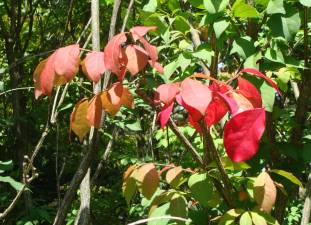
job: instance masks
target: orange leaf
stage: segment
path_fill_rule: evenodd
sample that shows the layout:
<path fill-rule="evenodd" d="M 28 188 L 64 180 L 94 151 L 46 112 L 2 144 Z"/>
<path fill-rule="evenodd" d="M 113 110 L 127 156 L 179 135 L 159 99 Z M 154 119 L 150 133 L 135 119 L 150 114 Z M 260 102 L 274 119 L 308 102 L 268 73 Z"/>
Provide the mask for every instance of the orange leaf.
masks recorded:
<path fill-rule="evenodd" d="M 142 165 L 142 166 L 138 168 L 136 173 L 135 174 L 135 180 L 136 178 L 138 188 L 142 195 L 148 199 L 150 199 L 156 190 L 159 184 L 159 179 L 160 181 L 159 175 L 153 163 L 149 163 L 149 164 Z"/>
<path fill-rule="evenodd" d="M 119 110 L 121 106 L 120 104 L 115 105 L 111 103 L 111 100 L 109 96 L 108 91 L 104 91 L 100 94 L 102 106 L 105 111 L 108 112 L 111 116 L 115 116 Z"/>
<path fill-rule="evenodd" d="M 257 203 L 262 211 L 269 213 L 270 213 L 271 210 L 276 200 L 276 188 L 274 183 L 267 172 L 262 172 L 256 179 L 254 183 L 254 198 Z"/>
<path fill-rule="evenodd" d="M 123 90 L 121 100 L 121 105 L 123 105 L 129 108 L 134 108 L 134 99 L 132 95 L 129 90 L 125 87 L 123 87 Z"/>
<path fill-rule="evenodd" d="M 89 121 L 88 123 L 87 116 L 88 108 L 89 104 L 87 98 L 84 98 L 78 102 L 74 108 L 72 114 L 71 112 L 70 121 L 70 130 L 72 130 L 79 138 L 80 142 L 82 142 L 85 135 L 89 132 L 90 128 Z"/>
<path fill-rule="evenodd" d="M 135 178 L 134 180 L 134 175 L 133 175 L 135 171 L 138 166 L 136 165 L 132 165 L 124 172 L 123 177 L 123 181 L 122 188 L 123 194 L 128 204 L 129 204 L 132 197 L 134 195 L 137 188 Z"/>
<path fill-rule="evenodd" d="M 54 65 L 56 52 L 55 52 L 47 58 L 42 70 L 39 78 L 41 87 L 42 94 L 44 94 L 50 96 L 51 96 L 52 91 L 54 83 L 55 75 Z"/>
<path fill-rule="evenodd" d="M 101 124 L 102 110 L 102 104 L 100 95 L 95 95 L 91 100 L 88 107 L 87 114 L 87 119 L 90 125 L 95 127 L 95 128 L 99 129 Z"/>
<path fill-rule="evenodd" d="M 106 70 L 104 58 L 104 52 L 94 52 L 87 54 L 87 55 L 82 64 L 82 69 L 85 75 L 92 81 L 96 83 L 100 80 L 101 76 Z"/>
<path fill-rule="evenodd" d="M 166 179 L 167 183 L 171 185 L 172 186 L 177 186 L 182 174 L 182 167 L 180 166 L 176 167 L 175 167 L 169 170 L 166 174 Z"/>
<path fill-rule="evenodd" d="M 54 64 L 55 68 L 55 73 L 59 75 L 60 76 L 64 76 L 64 77 L 66 81 L 70 81 L 73 77 L 78 71 L 79 70 L 80 56 L 79 58 L 80 51 L 78 43 L 73 45 L 71 45 L 57 49 L 55 53 L 55 60 Z"/>
<path fill-rule="evenodd" d="M 37 66 L 33 74 L 33 78 L 35 89 L 35 98 L 38 99 L 38 98 L 42 93 L 41 85 L 40 80 L 40 76 L 45 66 L 47 59 L 43 60 L 37 65 Z"/>
<path fill-rule="evenodd" d="M 135 45 L 128 45 L 125 49 L 125 54 L 127 57 L 127 62 L 126 67 L 132 75 L 135 75 L 145 67 L 148 62 L 148 57 L 146 51 L 139 46 Z"/>

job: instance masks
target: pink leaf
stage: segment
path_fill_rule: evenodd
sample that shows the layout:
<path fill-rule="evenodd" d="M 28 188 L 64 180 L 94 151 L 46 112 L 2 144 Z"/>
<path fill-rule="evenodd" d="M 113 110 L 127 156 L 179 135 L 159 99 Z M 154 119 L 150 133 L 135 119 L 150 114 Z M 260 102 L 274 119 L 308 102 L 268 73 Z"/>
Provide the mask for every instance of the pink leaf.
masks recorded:
<path fill-rule="evenodd" d="M 212 99 L 212 93 L 208 86 L 204 85 L 198 81 L 187 78 L 181 84 L 181 96 L 186 105 L 187 105 L 197 110 L 201 113 L 202 116 L 204 116 L 206 112 L 206 110 Z"/>
<path fill-rule="evenodd" d="M 231 160 L 235 162 L 239 162 L 251 159 L 258 151 L 259 143 L 265 129 L 265 108 L 259 108 L 255 109 L 247 110 L 237 114 L 229 120 L 226 124 L 224 128 L 224 145 L 227 153 Z"/>
<path fill-rule="evenodd" d="M 152 31 L 154 31 L 158 28 L 155 26 L 136 26 L 132 28 L 131 27 L 130 31 L 132 34 L 134 40 L 136 41 L 136 40 L 140 38 L 137 35 L 137 34 L 142 37 L 143 36 L 147 34 L 147 32 Z"/>
<path fill-rule="evenodd" d="M 121 52 L 121 44 L 125 42 L 127 39 L 125 33 L 120 33 L 112 38 L 107 44 L 104 50 L 105 64 L 106 68 L 110 70 L 117 75 L 119 75 L 121 73 L 121 69 L 124 65 L 125 67 L 124 57 L 122 57 Z"/>
<path fill-rule="evenodd" d="M 236 91 L 241 94 L 249 100 L 252 104 L 254 108 L 261 108 L 262 106 L 262 99 L 260 94 L 256 87 L 251 83 L 245 79 L 241 78 L 238 78 L 238 83 L 239 89 Z"/>
<path fill-rule="evenodd" d="M 159 113 L 159 119 L 161 128 L 164 128 L 166 125 L 170 117 L 170 115 L 173 109 L 174 103 L 175 102 L 170 103 L 169 105 L 165 105 Z"/>
<path fill-rule="evenodd" d="M 270 84 L 278 93 L 279 94 L 282 96 L 282 95 L 279 89 L 273 80 L 272 80 L 259 71 L 255 69 L 250 68 L 246 68 L 242 70 L 241 69 L 240 73 L 248 73 L 256 76 L 262 78 Z"/>
<path fill-rule="evenodd" d="M 135 75 L 145 67 L 148 62 L 148 57 L 146 51 L 139 46 L 135 45 L 128 45 L 125 49 L 125 54 L 127 58 L 127 62 L 126 67 L 132 75 Z"/>
<path fill-rule="evenodd" d="M 170 103 L 173 101 L 174 101 L 176 95 L 178 94 L 179 90 L 178 84 L 174 84 L 170 83 L 172 84 L 163 84 L 159 86 L 156 90 L 156 99 L 160 100 L 161 101 L 166 105 L 172 104 Z"/>
<path fill-rule="evenodd" d="M 219 96 L 227 105 L 229 109 L 231 114 L 233 115 L 237 113 L 239 109 L 239 108 L 235 100 L 232 98 L 226 95 L 219 92 L 215 92 L 215 94 Z"/>
<path fill-rule="evenodd" d="M 104 52 L 94 52 L 87 54 L 87 55 L 83 62 L 83 67 L 82 67 L 85 74 L 90 80 L 96 83 L 100 80 L 101 76 L 106 70 L 104 58 Z"/>
<path fill-rule="evenodd" d="M 184 102 L 182 98 L 181 93 L 180 93 L 178 94 L 177 94 L 175 98 L 178 104 L 179 104 L 185 108 L 188 112 L 191 117 L 192 120 L 196 122 L 200 120 L 202 118 L 202 114 L 199 111 L 192 107 L 188 105 Z"/>
<path fill-rule="evenodd" d="M 73 44 L 75 45 L 71 45 L 57 49 L 55 53 L 55 60 L 54 65 L 56 74 L 60 76 L 65 76 L 63 77 L 67 80 L 65 81 L 70 81 L 74 75 L 78 72 L 79 68 L 80 60 L 79 56 L 80 52 L 79 45 L 77 44 Z"/>

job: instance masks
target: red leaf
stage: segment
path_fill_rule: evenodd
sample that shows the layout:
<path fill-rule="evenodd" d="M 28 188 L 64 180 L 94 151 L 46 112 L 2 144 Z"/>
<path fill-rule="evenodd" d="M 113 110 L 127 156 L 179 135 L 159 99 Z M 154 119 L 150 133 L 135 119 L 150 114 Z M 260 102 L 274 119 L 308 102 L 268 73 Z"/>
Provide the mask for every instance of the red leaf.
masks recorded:
<path fill-rule="evenodd" d="M 279 94 L 282 96 L 282 95 L 279 89 L 273 80 L 272 80 L 259 71 L 255 69 L 250 68 L 246 68 L 242 70 L 241 69 L 240 73 L 248 73 L 259 77 L 262 78 L 270 84 L 278 93 Z"/>
<path fill-rule="evenodd" d="M 135 41 L 140 38 L 135 34 L 137 34 L 141 36 L 147 35 L 145 34 L 150 31 L 154 31 L 158 28 L 155 26 L 136 26 L 132 28 L 131 27 L 130 31 L 132 34 L 133 38 Z"/>
<path fill-rule="evenodd" d="M 87 115 L 87 119 L 89 123 L 89 125 L 94 127 L 98 129 L 99 129 L 101 124 L 102 110 L 102 104 L 100 95 L 95 95 L 91 100 L 88 106 Z"/>
<path fill-rule="evenodd" d="M 169 84 L 163 84 L 159 86 L 156 90 L 156 99 L 160 100 L 161 101 L 166 105 L 172 104 L 171 103 L 173 100 L 174 102 L 175 97 L 178 93 L 179 92 L 179 88 L 178 84 L 174 84 L 173 83 Z"/>
<path fill-rule="evenodd" d="M 51 96 L 52 91 L 54 83 L 55 75 L 54 65 L 55 59 L 55 52 L 54 53 L 48 57 L 43 69 L 39 78 L 40 81 L 42 94 L 44 94 L 50 96 Z"/>
<path fill-rule="evenodd" d="M 120 75 L 121 71 L 121 69 L 124 65 L 125 61 L 124 57 L 120 58 L 121 54 L 121 44 L 125 42 L 127 39 L 125 33 L 120 33 L 112 38 L 107 44 L 104 50 L 105 65 L 107 69 L 111 70 L 111 71 L 117 75 Z"/>
<path fill-rule="evenodd" d="M 104 52 L 94 52 L 87 54 L 87 55 L 83 62 L 82 67 L 83 71 L 88 78 L 92 81 L 96 83 L 100 80 L 101 76 L 106 70 L 104 58 Z"/>
<path fill-rule="evenodd" d="M 170 103 L 169 105 L 165 105 L 161 110 L 158 115 L 160 124 L 160 127 L 163 128 L 165 127 L 170 117 L 170 115 L 173 109 L 174 103 L 174 102 Z"/>
<path fill-rule="evenodd" d="M 55 73 L 60 76 L 64 76 L 66 80 L 66 81 L 70 81 L 74 75 L 78 72 L 79 68 L 80 59 L 79 57 L 80 51 L 78 43 L 73 45 L 71 45 L 57 49 L 55 53 L 55 60 L 54 65 L 55 69 Z"/>
<path fill-rule="evenodd" d="M 198 81 L 187 78 L 181 84 L 181 96 L 186 105 L 187 105 L 197 110 L 201 113 L 202 116 L 204 116 L 206 112 L 206 110 L 212 99 L 212 93 L 208 86 L 204 85 Z"/>
<path fill-rule="evenodd" d="M 265 108 L 259 108 L 245 111 L 237 114 L 228 121 L 224 128 L 224 145 L 227 153 L 231 160 L 235 162 L 239 162 L 251 159 L 258 151 L 259 143 L 265 129 Z"/>
<path fill-rule="evenodd" d="M 215 92 L 215 94 L 219 96 L 227 105 L 229 109 L 231 114 L 233 115 L 237 113 L 239 108 L 235 100 L 232 98 L 226 95 L 219 92 Z"/>
<path fill-rule="evenodd" d="M 251 83 L 245 79 L 241 78 L 238 78 L 238 83 L 239 89 L 236 91 L 241 94 L 249 100 L 252 104 L 254 108 L 261 108 L 262 106 L 262 99 L 260 94 L 256 87 Z"/>
<path fill-rule="evenodd" d="M 132 75 L 135 75 L 145 67 L 148 62 L 148 57 L 146 51 L 139 46 L 135 45 L 128 45 L 124 51 L 127 58 L 127 62 L 126 67 Z"/>
<path fill-rule="evenodd" d="M 202 118 L 202 114 L 197 110 L 190 106 L 185 103 L 182 98 L 181 93 L 180 93 L 178 94 L 177 94 L 175 98 L 178 104 L 182 105 L 188 112 L 190 117 L 190 114 L 192 119 L 192 120 L 196 122 L 200 120 Z"/>
<path fill-rule="evenodd" d="M 191 126 L 196 129 L 197 132 L 200 133 L 202 132 L 202 130 L 199 123 L 192 118 L 191 114 L 189 114 L 188 117 L 188 121 Z"/>
<path fill-rule="evenodd" d="M 206 124 L 210 127 L 211 126 L 219 122 L 224 116 L 228 111 L 228 108 L 226 104 L 222 99 L 217 96 L 216 95 L 213 99 L 213 100 L 209 105 L 207 109 L 207 114 L 204 119 Z"/>

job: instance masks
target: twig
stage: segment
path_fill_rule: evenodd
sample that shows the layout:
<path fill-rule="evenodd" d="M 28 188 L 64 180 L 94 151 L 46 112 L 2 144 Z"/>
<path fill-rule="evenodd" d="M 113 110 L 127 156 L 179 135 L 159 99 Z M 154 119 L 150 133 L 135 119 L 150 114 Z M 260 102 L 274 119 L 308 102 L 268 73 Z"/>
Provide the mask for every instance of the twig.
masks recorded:
<path fill-rule="evenodd" d="M 34 89 L 34 87 L 19 87 L 21 88 L 16 88 L 5 91 L 0 93 L 0 97 L 2 95 L 4 95 L 11 92 L 22 90 L 28 90 L 29 92 L 30 89 Z"/>
<path fill-rule="evenodd" d="M 169 216 L 162 216 L 158 217 L 153 217 L 146 219 L 139 220 L 135 222 L 128 224 L 129 225 L 136 225 L 146 223 L 150 221 L 162 220 L 167 219 L 181 221 L 185 222 L 189 222 L 192 220 L 188 219 L 182 218 L 181 217 Z"/>
<path fill-rule="evenodd" d="M 125 29 L 129 16 L 134 3 L 134 0 L 130 0 L 130 2 L 128 6 L 126 14 L 124 18 L 123 24 L 121 30 L 122 33 L 123 31 L 124 33 Z"/>
<path fill-rule="evenodd" d="M 303 209 L 302 214 L 301 225 L 308 225 L 310 220 L 311 202 L 311 173 L 309 173 L 308 180 L 306 188 L 306 198 L 305 200 Z"/>

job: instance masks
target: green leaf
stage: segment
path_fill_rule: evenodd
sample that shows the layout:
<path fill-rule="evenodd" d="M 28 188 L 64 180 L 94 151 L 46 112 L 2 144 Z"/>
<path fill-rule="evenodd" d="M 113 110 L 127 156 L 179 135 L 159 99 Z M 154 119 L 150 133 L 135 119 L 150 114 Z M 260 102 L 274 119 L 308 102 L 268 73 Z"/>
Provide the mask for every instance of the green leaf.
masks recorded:
<path fill-rule="evenodd" d="M 203 0 L 187 0 L 191 5 L 197 8 L 204 9 L 204 7 Z"/>
<path fill-rule="evenodd" d="M 176 30 L 181 31 L 183 33 L 185 33 L 190 30 L 190 26 L 188 22 L 185 18 L 181 16 L 177 16 L 176 19 L 175 19 L 173 24 Z"/>
<path fill-rule="evenodd" d="M 124 173 L 123 178 L 123 182 L 122 187 L 123 195 L 125 198 L 127 202 L 127 204 L 130 204 L 130 202 L 137 189 L 136 182 L 133 175 L 137 166 L 138 165 L 131 165 Z"/>
<path fill-rule="evenodd" d="M 236 17 L 243 18 L 243 19 L 250 18 L 258 18 L 260 15 L 258 11 L 252 6 L 248 4 L 246 4 L 244 0 L 237 0 L 234 4 L 232 8 L 233 15 Z"/>
<path fill-rule="evenodd" d="M 180 54 L 177 61 L 178 61 L 178 64 L 181 69 L 181 70 L 183 73 L 186 69 L 191 63 L 191 59 L 187 58 L 182 54 Z"/>
<path fill-rule="evenodd" d="M 3 173 L 1 172 L 12 170 L 13 166 L 13 161 L 11 160 L 7 161 L 0 161 L 0 173 Z"/>
<path fill-rule="evenodd" d="M 152 211 L 151 216 L 150 214 L 149 218 L 165 216 L 169 215 L 168 212 L 168 211 L 170 207 L 170 203 L 166 203 Z M 154 220 L 148 221 L 148 225 L 167 225 L 170 221 L 170 219 L 162 219 L 160 220 Z"/>
<path fill-rule="evenodd" d="M 0 176 L 0 182 L 4 182 L 10 184 L 14 189 L 18 191 L 22 189 L 24 185 L 21 183 L 16 181 L 12 178 L 8 176 Z"/>
<path fill-rule="evenodd" d="M 265 58 L 266 58 L 271 61 L 273 62 L 277 62 L 278 63 L 284 64 L 284 59 L 283 54 L 280 49 L 275 48 L 277 49 L 268 48 L 265 53 Z"/>
<path fill-rule="evenodd" d="M 252 55 L 247 58 L 246 59 L 244 63 L 244 68 L 254 68 L 258 70 L 259 69 L 259 65 L 258 61 L 262 58 L 262 53 L 260 51 L 256 52 L 256 53 Z"/>
<path fill-rule="evenodd" d="M 285 10 L 283 4 L 283 0 L 270 0 L 267 7 L 267 14 L 276 14 L 280 13 L 281 14 L 285 14 Z"/>
<path fill-rule="evenodd" d="M 165 83 L 169 83 L 170 78 L 172 75 L 176 70 L 179 66 L 179 64 L 178 60 L 175 60 L 165 66 L 164 69 L 164 73 L 162 77 L 165 82 Z"/>
<path fill-rule="evenodd" d="M 216 35 L 217 40 L 228 27 L 230 23 L 225 20 L 221 20 L 219 21 L 215 21 L 217 22 L 213 23 L 213 27 Z"/>
<path fill-rule="evenodd" d="M 228 211 L 221 217 L 219 222 L 218 225 L 225 225 L 234 224 L 235 219 L 241 215 L 244 211 L 245 210 L 239 209 L 232 209 Z"/>
<path fill-rule="evenodd" d="M 202 49 L 197 51 L 193 53 L 192 52 L 192 56 L 198 58 L 202 60 L 207 60 L 205 61 L 211 62 L 211 57 L 213 56 L 214 52 L 212 51 L 210 51 L 206 49 Z"/>
<path fill-rule="evenodd" d="M 213 184 L 212 184 L 211 180 L 206 173 L 198 173 L 191 175 L 188 181 L 188 185 L 190 189 L 191 193 L 192 196 L 197 200 L 204 206 L 210 206 L 216 193 L 213 188 Z"/>
<path fill-rule="evenodd" d="M 141 131 L 142 130 L 141 125 L 139 120 L 138 120 L 133 123 L 124 125 L 130 130 L 133 131 Z"/>
<path fill-rule="evenodd" d="M 244 59 L 245 59 L 254 54 L 256 51 L 254 44 L 254 43 L 251 38 L 252 37 L 246 36 L 238 38 L 233 42 L 232 48 L 230 52 L 230 54 L 236 53 Z"/>
<path fill-rule="evenodd" d="M 267 7 L 267 6 L 269 2 L 269 0 L 255 0 L 255 2 L 257 5 L 261 5 L 262 6 Z"/>
<path fill-rule="evenodd" d="M 170 202 L 169 213 L 172 216 L 184 218 L 187 218 L 188 213 L 187 202 L 185 198 L 186 197 L 180 196 L 182 195 L 175 193 Z M 176 221 L 177 224 L 184 224 L 184 222 Z"/>
<path fill-rule="evenodd" d="M 252 220 L 251 216 L 249 212 L 245 212 L 245 214 L 244 212 L 240 218 L 240 225 L 252 225 Z"/>
<path fill-rule="evenodd" d="M 284 177 L 293 183 L 301 187 L 303 187 L 303 186 L 299 179 L 292 174 L 292 173 L 282 170 L 281 170 L 274 169 L 270 171 Z"/>
<path fill-rule="evenodd" d="M 260 87 L 260 91 L 262 98 L 263 106 L 265 107 L 266 111 L 271 112 L 273 111 L 273 107 L 275 100 L 275 89 L 268 84 L 264 81 Z"/>
<path fill-rule="evenodd" d="M 276 14 L 272 15 L 269 20 L 268 22 L 268 26 L 270 27 L 272 34 L 275 37 L 281 37 L 286 39 L 284 40 L 290 41 L 293 37 L 299 30 L 301 23 L 299 13 L 296 9 L 292 8 L 288 8 L 286 12 L 286 15 Z"/>
<path fill-rule="evenodd" d="M 311 7 L 311 1 L 309 0 L 299 0 L 299 2 L 303 5 L 307 7 Z"/>
<path fill-rule="evenodd" d="M 206 9 L 210 14 L 214 14 L 222 11 L 226 8 L 229 3 L 229 0 L 204 0 L 204 5 Z"/>
<path fill-rule="evenodd" d="M 157 7 L 157 0 L 150 0 L 145 6 L 144 4 L 143 10 L 149 12 L 155 12 Z"/>
<path fill-rule="evenodd" d="M 251 214 L 252 220 L 255 225 L 267 225 L 267 223 L 264 217 L 262 216 L 256 212 L 250 212 Z"/>

